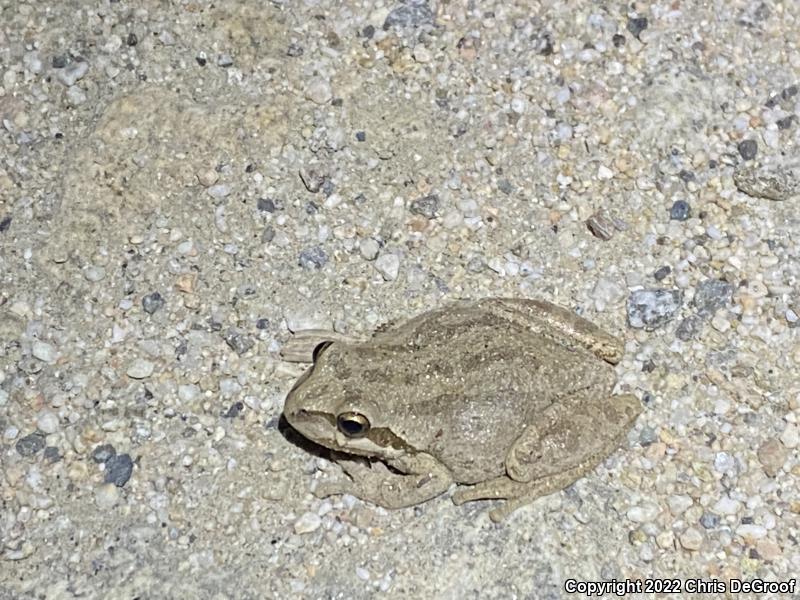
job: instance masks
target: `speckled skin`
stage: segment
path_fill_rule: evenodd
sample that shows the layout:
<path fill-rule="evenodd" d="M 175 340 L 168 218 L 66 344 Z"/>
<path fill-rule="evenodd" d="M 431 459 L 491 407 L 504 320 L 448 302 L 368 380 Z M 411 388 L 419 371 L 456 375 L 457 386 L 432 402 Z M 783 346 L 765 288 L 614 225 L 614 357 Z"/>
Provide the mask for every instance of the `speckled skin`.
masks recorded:
<path fill-rule="evenodd" d="M 632 395 L 609 396 L 615 380 L 613 365 L 621 359 L 622 347 L 619 340 L 565 309 L 543 301 L 516 299 L 487 299 L 454 304 L 422 314 L 400 325 L 375 334 L 371 340 L 353 344 L 337 342 L 319 348 L 314 363 L 289 392 L 284 411 L 288 422 L 307 438 L 343 454 L 336 459 L 352 480 L 323 484 L 316 492 L 321 496 L 347 492 L 389 508 L 415 505 L 445 492 L 452 483 L 471 484 L 455 493 L 455 503 L 484 498 L 504 498 L 510 501 L 490 513 L 492 520 L 500 520 L 519 506 L 563 488 L 589 472 L 618 446 L 640 411 L 640 402 Z M 337 428 L 337 415 L 356 413 L 369 421 L 370 429 L 363 437 L 350 437 Z M 373 459 L 370 466 L 357 456 Z"/>

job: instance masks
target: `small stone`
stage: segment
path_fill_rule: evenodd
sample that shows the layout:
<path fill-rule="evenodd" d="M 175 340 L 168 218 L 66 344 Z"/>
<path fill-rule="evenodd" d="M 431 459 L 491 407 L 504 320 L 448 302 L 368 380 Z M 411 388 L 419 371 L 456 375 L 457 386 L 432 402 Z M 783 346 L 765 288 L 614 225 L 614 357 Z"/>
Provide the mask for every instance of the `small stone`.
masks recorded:
<path fill-rule="evenodd" d="M 221 415 L 224 418 L 228 418 L 232 419 L 237 417 L 242 411 L 245 405 L 241 402 L 236 402 L 231 404 L 229 408 Z"/>
<path fill-rule="evenodd" d="M 387 281 L 392 281 L 396 280 L 399 274 L 400 262 L 400 258 L 394 254 L 383 254 L 375 260 L 374 267 L 382 276 Z"/>
<path fill-rule="evenodd" d="M 51 411 L 43 410 L 37 416 L 37 427 L 43 434 L 51 434 L 56 432 L 59 427 L 59 419 L 57 415 Z"/>
<path fill-rule="evenodd" d="M 143 379 L 148 377 L 154 372 L 154 364 L 146 359 L 136 358 L 129 366 L 126 372 L 129 378 L 138 379 Z"/>
<path fill-rule="evenodd" d="M 305 91 L 306 98 L 318 105 L 326 104 L 331 101 L 333 94 L 330 83 L 327 80 L 317 77 L 310 80 Z"/>
<path fill-rule="evenodd" d="M 94 462 L 99 464 L 107 462 L 108 460 L 116 455 L 116 451 L 113 445 L 109 444 L 103 444 L 97 446 L 92 450 L 91 457 Z"/>
<path fill-rule="evenodd" d="M 104 478 L 105 483 L 112 483 L 118 487 L 123 487 L 131 477 L 133 466 L 133 462 L 129 454 L 120 454 L 112 457 L 107 460 L 105 464 L 106 468 Z"/>
<path fill-rule="evenodd" d="M 304 51 L 303 47 L 296 43 L 290 43 L 286 51 L 287 56 L 292 57 L 298 57 L 303 55 Z"/>
<path fill-rule="evenodd" d="M 800 162 L 791 164 L 779 164 L 756 168 L 752 167 L 743 167 L 734 171 L 734 183 L 740 191 L 750 196 L 777 201 L 784 201 L 800 194 Z"/>
<path fill-rule="evenodd" d="M 654 289 L 645 289 L 632 292 L 628 299 L 627 308 L 628 324 L 634 328 L 643 328 L 650 331 L 662 326 L 671 320 L 680 309 L 682 302 L 682 293 L 678 290 Z"/>
<path fill-rule="evenodd" d="M 713 529 L 719 526 L 721 520 L 720 516 L 712 513 L 704 513 L 700 519 L 700 524 L 706 529 Z"/>
<path fill-rule="evenodd" d="M 736 528 L 735 533 L 745 539 L 748 544 L 752 544 L 757 540 L 764 538 L 767 534 L 766 528 L 760 525 L 754 524 L 741 524 Z"/>
<path fill-rule="evenodd" d="M 300 252 L 298 259 L 298 264 L 305 269 L 321 269 L 328 261 L 328 256 L 320 246 L 309 248 Z"/>
<path fill-rule="evenodd" d="M 757 455 L 760 462 L 766 473 L 771 477 L 775 477 L 787 460 L 789 452 L 786 446 L 774 438 L 766 441 L 758 448 Z"/>
<path fill-rule="evenodd" d="M 373 238 L 367 238 L 369 239 L 362 240 L 359 245 L 359 249 L 362 256 L 365 260 L 371 261 L 376 259 L 378 255 L 380 248 L 379 244 Z"/>
<path fill-rule="evenodd" d="M 423 45 L 419 44 L 414 47 L 413 53 L 413 57 L 415 61 L 422 64 L 429 63 L 432 59 L 432 55 L 430 51 Z"/>
<path fill-rule="evenodd" d="M 413 214 L 421 215 L 429 219 L 435 218 L 439 209 L 439 197 L 435 194 L 432 194 L 413 200 L 410 205 L 410 212 Z"/>
<path fill-rule="evenodd" d="M 640 432 L 639 437 L 639 441 L 642 446 L 649 446 L 659 440 L 658 435 L 655 429 L 648 426 L 644 426 Z"/>
<path fill-rule="evenodd" d="M 322 187 L 326 179 L 325 177 L 313 170 L 307 169 L 301 169 L 299 173 L 301 180 L 308 191 L 312 193 L 317 193 Z"/>
<path fill-rule="evenodd" d="M 602 210 L 591 215 L 586 222 L 587 227 L 595 237 L 605 241 L 610 240 L 613 236 L 616 229 L 613 222 Z"/>
<path fill-rule="evenodd" d="M 785 447 L 790 449 L 798 447 L 800 444 L 800 427 L 796 424 L 792 423 L 788 423 L 785 428 L 780 437 L 780 440 Z"/>
<path fill-rule="evenodd" d="M 262 212 L 273 213 L 275 212 L 276 208 L 275 202 L 269 198 L 259 198 L 257 202 L 257 209 Z"/>
<path fill-rule="evenodd" d="M 614 177 L 613 171 L 604 165 L 600 165 L 598 169 L 597 175 L 599 180 L 604 181 L 608 181 Z"/>
<path fill-rule="evenodd" d="M 687 201 L 679 200 L 674 202 L 670 210 L 670 220 L 684 221 L 688 219 L 691 213 L 691 208 Z"/>
<path fill-rule="evenodd" d="M 46 342 L 39 340 L 34 340 L 31 347 L 32 355 L 39 360 L 48 363 L 54 363 L 57 358 L 57 352 L 54 346 Z"/>
<path fill-rule="evenodd" d="M 95 505 L 102 510 L 107 510 L 116 506 L 120 499 L 120 495 L 118 487 L 112 483 L 105 483 L 105 484 L 98 486 L 95 492 Z"/>
<path fill-rule="evenodd" d="M 680 495 L 672 495 L 667 498 L 667 503 L 671 513 L 675 516 L 681 515 L 693 505 L 693 500 L 689 495 L 684 494 Z"/>
<path fill-rule="evenodd" d="M 219 173 L 215 169 L 210 168 L 197 172 L 196 177 L 197 175 L 198 180 L 203 186 L 207 188 L 213 185 L 217 182 L 219 177 Z"/>
<path fill-rule="evenodd" d="M 216 184 L 208 187 L 206 191 L 213 199 L 217 200 L 221 200 L 230 195 L 232 191 L 231 187 L 227 184 Z"/>
<path fill-rule="evenodd" d="M 727 306 L 732 302 L 732 298 L 734 287 L 729 282 L 719 279 L 709 279 L 702 282 L 697 286 L 694 297 L 692 302 L 694 306 L 698 308 L 699 312 L 705 314 L 712 314 L 718 310 Z"/>
<path fill-rule="evenodd" d="M 782 554 L 781 546 L 771 540 L 765 539 L 757 541 L 756 549 L 764 561 L 774 561 L 779 559 Z"/>
<path fill-rule="evenodd" d="M 638 38 L 642 31 L 644 31 L 648 26 L 648 19 L 645 17 L 633 17 L 628 19 L 627 26 L 627 30 L 633 35 Z"/>
<path fill-rule="evenodd" d="M 514 186 L 508 179 L 502 178 L 497 181 L 497 185 L 499 190 L 503 193 L 507 195 L 512 194 L 514 190 Z"/>
<path fill-rule="evenodd" d="M 311 512 L 305 512 L 294 524 L 294 532 L 299 535 L 308 534 L 318 529 L 321 525 L 322 520 L 318 514 Z"/>
<path fill-rule="evenodd" d="M 756 157 L 758 148 L 758 143 L 754 140 L 742 140 L 737 146 L 738 151 L 741 156 L 743 160 L 748 161 L 752 160 Z"/>
<path fill-rule="evenodd" d="M 393 27 L 404 28 L 416 28 L 427 25 L 434 25 L 434 15 L 431 9 L 425 0 L 408 0 L 396 6 L 387 16 L 383 25 L 383 29 L 387 30 Z"/>
<path fill-rule="evenodd" d="M 360 142 L 365 142 L 366 140 L 366 132 L 362 131 L 358 131 L 355 135 L 357 141 Z"/>
<path fill-rule="evenodd" d="M 249 337 L 234 328 L 229 328 L 223 336 L 228 346 L 239 355 L 242 355 L 252 348 L 256 343 Z"/>
<path fill-rule="evenodd" d="M 661 281 L 667 277 L 671 272 L 671 267 L 665 265 L 656 270 L 653 274 L 654 279 L 657 281 Z"/>
<path fill-rule="evenodd" d="M 721 515 L 734 515 L 738 513 L 741 508 L 741 503 L 738 501 L 730 498 L 726 496 L 717 501 L 713 507 L 713 511 Z"/>
<path fill-rule="evenodd" d="M 694 551 L 699 550 L 702 545 L 703 539 L 703 534 L 697 529 L 693 527 L 689 527 L 679 536 L 679 540 L 682 547 L 687 550 Z"/>
<path fill-rule="evenodd" d="M 95 266 L 89 266 L 84 270 L 83 274 L 86 279 L 91 282 L 98 282 L 102 280 L 105 276 L 105 269 L 101 267 Z"/>
<path fill-rule="evenodd" d="M 152 315 L 166 304 L 166 302 L 159 292 L 154 292 L 147 295 L 142 298 L 142 305 L 145 312 Z"/>
<path fill-rule="evenodd" d="M 262 232 L 261 237 L 261 242 L 265 244 L 273 241 L 276 235 L 276 231 L 274 227 L 270 225 L 267 225 Z"/>
<path fill-rule="evenodd" d="M 32 456 L 42 450 L 46 446 L 45 436 L 38 432 L 35 432 L 23 437 L 18 440 L 15 446 L 18 453 L 22 456 L 27 457 Z"/>
<path fill-rule="evenodd" d="M 58 448 L 54 446 L 45 447 L 43 456 L 45 460 L 51 463 L 58 462 L 62 458 L 60 452 Z"/>
<path fill-rule="evenodd" d="M 652 503 L 648 503 L 640 505 L 634 506 L 629 509 L 626 514 L 628 519 L 636 523 L 643 523 L 653 521 L 658 515 L 660 511 L 657 505 Z"/>
<path fill-rule="evenodd" d="M 705 319 L 698 315 L 691 315 L 684 319 L 683 319 L 677 327 L 675 332 L 677 339 L 684 341 L 688 341 L 697 337 L 703 329 L 705 324 Z"/>
<path fill-rule="evenodd" d="M 84 77 L 89 70 L 89 66 L 88 62 L 82 61 L 73 63 L 58 72 L 57 77 L 64 85 L 71 86 Z"/>

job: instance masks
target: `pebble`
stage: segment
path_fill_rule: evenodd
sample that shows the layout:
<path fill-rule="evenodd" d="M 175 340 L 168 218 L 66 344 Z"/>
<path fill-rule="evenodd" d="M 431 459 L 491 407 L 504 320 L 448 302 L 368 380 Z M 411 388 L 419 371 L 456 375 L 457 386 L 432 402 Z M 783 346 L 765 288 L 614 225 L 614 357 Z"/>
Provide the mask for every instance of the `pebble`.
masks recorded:
<path fill-rule="evenodd" d="M 649 331 L 659 328 L 671 320 L 680 309 L 682 304 L 682 293 L 678 290 L 656 289 L 645 289 L 632 292 L 628 298 L 627 309 L 628 324 L 634 328 L 643 328 Z"/>
<path fill-rule="evenodd" d="M 765 527 L 755 524 L 741 524 L 736 528 L 735 533 L 745 539 L 746 543 L 753 543 L 753 541 L 766 537 L 767 531 Z"/>
<path fill-rule="evenodd" d="M 700 524 L 706 529 L 713 529 L 719 526 L 721 520 L 719 515 L 711 513 L 704 513 L 700 519 Z"/>
<path fill-rule="evenodd" d="M 780 437 L 781 443 L 787 448 L 792 449 L 798 447 L 800 444 L 800 426 L 793 423 L 788 423 L 785 428 Z"/>
<path fill-rule="evenodd" d="M 107 462 L 108 460 L 116 455 L 116 451 L 113 445 L 109 444 L 103 444 L 97 446 L 92 450 L 91 457 L 94 462 L 99 464 Z"/>
<path fill-rule="evenodd" d="M 322 269 L 328 261 L 328 257 L 324 250 L 319 246 L 315 246 L 301 251 L 298 257 L 298 264 L 305 269 Z"/>
<path fill-rule="evenodd" d="M 327 80 L 319 77 L 315 77 L 309 81 L 306 87 L 306 98 L 316 104 L 321 105 L 329 103 L 333 96 L 331 85 Z"/>
<path fill-rule="evenodd" d="M 645 17 L 637 17 L 639 16 L 629 18 L 626 27 L 629 32 L 633 35 L 638 38 L 642 31 L 648 28 L 648 19 Z"/>
<path fill-rule="evenodd" d="M 657 517 L 660 511 L 658 506 L 652 502 L 640 505 L 634 506 L 629 509 L 626 514 L 628 519 L 636 523 L 644 523 L 652 521 Z"/>
<path fill-rule="evenodd" d="M 105 483 L 97 487 L 95 491 L 95 505 L 102 510 L 107 510 L 112 508 L 117 505 L 120 499 L 120 495 L 119 488 L 112 483 Z"/>
<path fill-rule="evenodd" d="M 379 244 L 372 237 L 367 239 L 363 240 L 359 243 L 359 250 L 362 257 L 366 260 L 371 261 L 376 259 L 378 255 L 380 248 Z"/>
<path fill-rule="evenodd" d="M 410 213 L 423 216 L 429 219 L 432 219 L 436 217 L 438 213 L 440 204 L 438 195 L 434 194 L 430 194 L 423 197 L 413 200 L 410 205 Z"/>
<path fill-rule="evenodd" d="M 779 164 L 761 167 L 743 167 L 734 171 L 734 182 L 738 190 L 750 196 L 777 201 L 784 201 L 800 194 L 800 163 L 792 164 Z"/>
<path fill-rule="evenodd" d="M 732 298 L 734 287 L 731 283 L 720 279 L 707 279 L 699 284 L 696 288 L 694 297 L 692 303 L 702 314 L 712 314 L 718 310 L 727 306 L 732 302 Z"/>
<path fill-rule="evenodd" d="M 245 354 L 248 351 L 255 345 L 255 341 L 248 336 L 234 328 L 229 328 L 223 336 L 228 346 L 239 355 Z"/>
<path fill-rule="evenodd" d="M 671 272 L 671 267 L 665 265 L 657 269 L 653 274 L 654 279 L 657 281 L 661 281 L 667 277 Z"/>
<path fill-rule="evenodd" d="M 126 372 L 128 376 L 134 379 L 143 379 L 148 377 L 153 373 L 155 365 L 146 359 L 136 358 L 129 366 Z"/>
<path fill-rule="evenodd" d="M 757 453 L 758 458 L 764 470 L 770 477 L 774 477 L 778 473 L 785 463 L 789 454 L 788 448 L 778 440 L 773 438 L 766 441 L 759 446 Z"/>
<path fill-rule="evenodd" d="M 39 340 L 34 340 L 31 347 L 32 355 L 39 360 L 48 363 L 54 363 L 57 358 L 57 352 L 54 346 L 46 342 Z"/>
<path fill-rule="evenodd" d="M 127 483 L 131 476 L 133 468 L 133 462 L 129 454 L 119 454 L 111 457 L 106 461 L 105 466 L 104 481 L 115 485 L 118 487 L 122 487 Z"/>
<path fill-rule="evenodd" d="M 693 500 L 689 495 L 684 494 L 680 495 L 672 495 L 667 498 L 667 503 L 672 515 L 677 516 L 682 514 L 693 505 Z"/>
<path fill-rule="evenodd" d="M 374 264 L 375 268 L 382 276 L 387 281 L 392 281 L 396 280 L 399 274 L 400 264 L 400 258 L 395 254 L 383 254 L 375 260 Z"/>
<path fill-rule="evenodd" d="M 387 30 L 394 27 L 401 28 L 416 28 L 428 25 L 434 25 L 434 15 L 431 9 L 425 1 L 415 0 L 408 0 L 407 2 L 401 3 L 394 8 L 387 16 L 383 24 L 383 29 Z"/>
<path fill-rule="evenodd" d="M 56 432 L 59 428 L 59 419 L 57 415 L 51 411 L 43 410 L 37 416 L 37 427 L 43 434 L 51 434 Z"/>
<path fill-rule="evenodd" d="M 78 61 L 69 65 L 58 71 L 57 77 L 65 86 L 73 86 L 74 84 L 85 76 L 89 69 L 89 63 L 84 61 Z"/>
<path fill-rule="evenodd" d="M 726 497 L 722 497 L 713 505 L 713 511 L 721 515 L 736 515 L 741 509 L 741 504 L 739 501 Z"/>
<path fill-rule="evenodd" d="M 142 300 L 142 306 L 144 311 L 148 314 L 153 314 L 165 306 L 166 302 L 159 292 L 156 291 L 143 297 Z"/>
<path fill-rule="evenodd" d="M 178 398 L 183 402 L 188 403 L 192 402 L 198 398 L 201 392 L 200 388 L 195 384 L 183 384 L 178 386 Z"/>
<path fill-rule="evenodd" d="M 83 272 L 84 278 L 91 282 L 96 282 L 100 281 L 105 278 L 106 273 L 104 268 L 96 266 L 88 266 Z"/>
<path fill-rule="evenodd" d="M 683 221 L 687 220 L 690 216 L 691 212 L 691 208 L 688 202 L 681 200 L 679 200 L 674 202 L 670 210 L 670 220 Z"/>
<path fill-rule="evenodd" d="M 207 194 L 216 200 L 221 200 L 225 198 L 231 194 L 232 190 L 231 186 L 227 184 L 216 184 L 209 186 L 206 190 Z"/>
<path fill-rule="evenodd" d="M 34 432 L 19 439 L 16 443 L 15 447 L 18 454 L 25 457 L 33 456 L 40 451 L 43 450 L 46 445 L 45 436 L 38 432 Z"/>
<path fill-rule="evenodd" d="M 612 220 L 603 212 L 599 211 L 590 216 L 586 223 L 587 227 L 595 237 L 605 241 L 610 240 L 613 236 L 616 229 Z"/>
<path fill-rule="evenodd" d="M 747 139 L 749 140 L 744 140 L 738 143 L 737 148 L 739 153 L 743 160 L 748 161 L 752 160 L 756 157 L 758 148 L 758 144 L 755 140 Z"/>
<path fill-rule="evenodd" d="M 320 516 L 313 512 L 306 512 L 295 521 L 293 528 L 296 534 L 301 535 L 310 533 L 316 530 L 321 526 L 322 520 Z"/>
<path fill-rule="evenodd" d="M 703 534 L 697 529 L 693 527 L 689 527 L 678 537 L 681 545 L 684 549 L 694 551 L 699 550 L 702 545 L 703 539 Z"/>

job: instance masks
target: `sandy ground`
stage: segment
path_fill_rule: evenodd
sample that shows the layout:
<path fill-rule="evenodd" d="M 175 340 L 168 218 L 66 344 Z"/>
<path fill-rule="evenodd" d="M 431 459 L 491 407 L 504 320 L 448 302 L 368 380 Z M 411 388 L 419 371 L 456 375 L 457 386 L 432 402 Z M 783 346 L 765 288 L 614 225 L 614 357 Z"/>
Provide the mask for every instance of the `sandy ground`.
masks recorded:
<path fill-rule="evenodd" d="M 800 3 L 792 1 L 534 2 L 292 2 L 288 0 L 0 2 L 0 597 L 9 599 L 116 598 L 568 598 L 565 581 L 680 580 L 789 582 L 800 570 L 800 378 L 800 256 L 799 227 Z M 486 517 L 490 502 L 454 506 L 446 495 L 412 509 L 388 511 L 348 496 L 319 500 L 310 491 L 339 469 L 278 426 L 284 398 L 303 367 L 280 360 L 291 331 L 322 326 L 358 336 L 454 299 L 486 296 L 540 297 L 574 310 L 626 340 L 616 391 L 639 396 L 644 408 L 626 443 L 590 475 L 494 524 Z"/>

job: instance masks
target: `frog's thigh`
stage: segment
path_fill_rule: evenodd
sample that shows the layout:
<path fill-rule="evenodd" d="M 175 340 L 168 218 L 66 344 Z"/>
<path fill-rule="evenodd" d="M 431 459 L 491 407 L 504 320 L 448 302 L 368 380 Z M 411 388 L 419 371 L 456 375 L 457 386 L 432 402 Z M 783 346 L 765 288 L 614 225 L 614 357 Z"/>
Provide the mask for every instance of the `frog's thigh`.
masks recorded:
<path fill-rule="evenodd" d="M 381 464 L 376 464 L 375 468 L 359 467 L 348 464 L 344 469 L 353 479 L 322 483 L 314 493 L 320 497 L 338 494 L 347 493 L 381 506 L 393 509 L 417 505 L 442 494 L 451 484 L 452 478 L 448 470 L 432 459 L 430 461 L 420 460 L 416 466 L 422 467 L 419 472 L 404 474 L 391 472 Z"/>
<path fill-rule="evenodd" d="M 620 395 L 598 400 L 582 398 L 570 402 L 563 401 L 551 406 L 543 412 L 540 419 L 529 425 L 511 447 L 505 461 L 506 471 L 511 479 L 521 482 L 530 482 L 558 474 L 575 473 L 573 481 L 592 469 L 618 446 L 641 411 L 641 404 L 634 395 Z"/>

